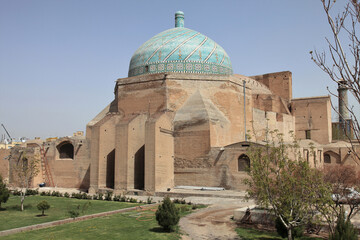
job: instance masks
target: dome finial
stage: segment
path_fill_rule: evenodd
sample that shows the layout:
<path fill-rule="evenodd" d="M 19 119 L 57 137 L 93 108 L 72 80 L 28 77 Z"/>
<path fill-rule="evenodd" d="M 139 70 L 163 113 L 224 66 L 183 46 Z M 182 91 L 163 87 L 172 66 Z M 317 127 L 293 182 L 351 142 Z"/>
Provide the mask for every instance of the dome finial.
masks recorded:
<path fill-rule="evenodd" d="M 175 14 L 175 27 L 184 27 L 184 13 L 181 11 L 177 11 Z"/>

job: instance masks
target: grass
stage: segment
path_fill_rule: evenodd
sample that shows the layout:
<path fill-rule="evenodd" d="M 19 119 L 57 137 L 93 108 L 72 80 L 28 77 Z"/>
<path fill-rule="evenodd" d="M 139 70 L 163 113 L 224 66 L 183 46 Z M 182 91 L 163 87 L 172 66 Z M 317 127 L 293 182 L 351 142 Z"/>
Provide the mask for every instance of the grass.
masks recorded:
<path fill-rule="evenodd" d="M 8 203 L 3 204 L 0 213 L 1 224 L 0 225 L 0 231 L 15 228 L 31 225 L 47 222 L 69 218 L 68 210 L 75 209 L 79 204 L 81 208 L 86 203 L 90 202 L 91 206 L 83 213 L 79 215 L 85 215 L 120 209 L 139 205 L 139 204 L 120 202 L 107 201 L 89 200 L 84 200 L 68 198 L 58 197 L 41 196 L 37 195 L 37 196 L 27 196 L 24 203 L 25 208 L 23 212 L 20 211 L 20 196 L 11 196 L 7 202 Z M 37 208 L 37 204 L 43 200 L 47 201 L 51 208 L 45 211 L 45 216 L 37 216 L 42 213 Z"/>
<path fill-rule="evenodd" d="M 276 232 L 260 231 L 262 230 L 243 228 L 236 228 L 236 231 L 239 237 L 243 240 L 281 240 L 284 238 L 281 238 Z M 305 236 L 298 239 L 305 240 L 321 240 L 322 238 L 305 237 Z"/>
<path fill-rule="evenodd" d="M 180 239 L 180 235 L 178 227 L 174 232 L 164 232 L 162 228 L 157 223 L 155 217 L 156 206 L 152 208 L 147 210 L 139 210 L 116 214 L 110 216 L 92 219 L 84 221 L 71 223 L 49 228 L 10 235 L 0 238 L 1 239 L 7 239 L 26 240 L 30 239 L 34 240 L 55 239 L 75 239 L 79 240 L 84 239 L 134 239 L 138 240 L 153 239 L 167 239 L 171 240 Z M 190 213 L 191 206 L 183 205 L 187 208 L 181 206 L 178 208 L 182 208 L 180 215 L 183 216 Z"/>

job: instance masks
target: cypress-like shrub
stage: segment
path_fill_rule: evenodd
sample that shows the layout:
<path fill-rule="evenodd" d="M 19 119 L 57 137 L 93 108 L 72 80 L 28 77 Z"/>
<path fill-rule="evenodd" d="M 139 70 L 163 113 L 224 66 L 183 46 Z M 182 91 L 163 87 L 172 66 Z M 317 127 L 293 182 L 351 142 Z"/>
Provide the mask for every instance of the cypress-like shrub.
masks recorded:
<path fill-rule="evenodd" d="M 1 203 L 6 203 L 10 195 L 10 192 L 7 187 L 5 182 L 3 180 L 1 174 L 0 177 L 0 210 L 1 208 Z"/>
<path fill-rule="evenodd" d="M 349 220 L 345 220 L 344 211 L 342 207 L 337 223 L 334 234 L 330 234 L 329 239 L 332 240 L 356 240 L 358 239 L 356 230 L 355 230 L 353 226 Z"/>
<path fill-rule="evenodd" d="M 175 204 L 171 201 L 169 197 L 165 197 L 162 204 L 160 205 L 159 206 L 156 212 L 156 219 L 159 225 L 163 227 L 166 231 L 171 231 L 175 225 L 176 226 L 178 223 L 180 218 L 178 209 L 176 208 Z"/>

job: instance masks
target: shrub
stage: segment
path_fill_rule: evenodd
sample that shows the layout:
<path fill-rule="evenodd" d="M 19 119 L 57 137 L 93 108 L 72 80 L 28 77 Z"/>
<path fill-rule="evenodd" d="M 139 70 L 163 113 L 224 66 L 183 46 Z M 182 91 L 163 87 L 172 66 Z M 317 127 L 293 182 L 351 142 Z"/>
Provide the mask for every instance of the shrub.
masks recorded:
<path fill-rule="evenodd" d="M 121 197 L 121 193 L 120 195 L 114 195 L 113 200 L 114 201 L 120 201 Z"/>
<path fill-rule="evenodd" d="M 53 191 L 51 194 L 51 196 L 60 197 L 62 197 L 62 194 L 58 191 Z"/>
<path fill-rule="evenodd" d="M 149 197 L 147 199 L 147 204 L 152 204 L 153 198 Z"/>
<path fill-rule="evenodd" d="M 46 192 L 42 192 L 41 191 L 40 196 L 46 196 Z"/>
<path fill-rule="evenodd" d="M 64 195 L 64 197 L 69 198 L 70 196 L 71 195 L 67 192 L 65 192 Z"/>
<path fill-rule="evenodd" d="M 127 199 L 126 196 L 122 196 L 120 199 L 120 202 L 126 202 Z"/>
<path fill-rule="evenodd" d="M 91 208 L 91 202 L 87 202 L 85 203 L 81 206 L 82 205 L 77 205 L 75 208 L 68 210 L 68 215 L 69 213 L 70 217 L 74 219 L 80 215 L 80 213 L 84 214 L 87 210 L 90 206 Z M 81 193 L 80 194 L 81 196 Z"/>
<path fill-rule="evenodd" d="M 69 210 L 68 212 L 70 216 L 70 217 L 74 219 L 80 215 L 80 213 L 78 209 L 71 209 L 73 210 Z"/>
<path fill-rule="evenodd" d="M 105 196 L 105 200 L 108 201 L 112 201 L 112 197 L 113 193 L 112 191 L 107 191 Z"/>
<path fill-rule="evenodd" d="M 82 193 L 81 195 L 81 199 L 91 199 L 91 196 L 86 193 Z"/>
<path fill-rule="evenodd" d="M 91 196 L 89 196 L 85 193 L 72 193 L 71 196 L 72 198 L 81 199 L 91 199 Z"/>
<path fill-rule="evenodd" d="M 358 239 L 357 237 L 357 233 L 353 226 L 349 220 L 345 220 L 344 212 L 343 207 L 340 212 L 340 215 L 338 219 L 334 234 L 330 234 L 329 239 L 332 240 L 354 240 Z"/>
<path fill-rule="evenodd" d="M 102 193 L 98 193 L 97 196 L 97 200 L 103 200 L 103 194 Z"/>
<path fill-rule="evenodd" d="M 287 239 L 288 233 L 286 228 L 279 217 L 277 217 L 275 221 L 275 227 L 277 231 L 277 233 L 282 237 Z M 304 230 L 304 226 L 299 226 L 292 229 L 292 234 L 293 240 L 295 237 L 300 238 L 303 234 Z"/>
<path fill-rule="evenodd" d="M 20 196 L 21 195 L 21 191 L 17 190 L 13 190 L 12 193 L 14 196 Z"/>
<path fill-rule="evenodd" d="M 33 189 L 26 189 L 26 191 L 25 195 L 38 195 L 39 193 L 37 189 L 31 190 Z"/>
<path fill-rule="evenodd" d="M 38 210 L 42 211 L 42 216 L 45 216 L 44 211 L 49 209 L 50 207 L 49 203 L 46 201 L 43 201 L 39 202 L 37 206 Z"/>
<path fill-rule="evenodd" d="M 133 198 L 131 198 L 130 197 L 129 202 L 133 203 L 137 203 L 137 199 Z"/>
<path fill-rule="evenodd" d="M 178 224 L 180 218 L 178 209 L 176 208 L 175 204 L 171 201 L 169 197 L 165 197 L 162 204 L 160 205 L 159 206 L 156 212 L 156 219 L 159 225 L 163 227 L 164 229 L 168 231 L 172 230 L 172 228 Z"/>
<path fill-rule="evenodd" d="M 6 203 L 10 195 L 10 192 L 7 187 L 5 182 L 3 180 L 1 174 L 0 177 L 0 210 L 1 208 L 1 203 Z"/>
<path fill-rule="evenodd" d="M 93 200 L 99 200 L 96 198 L 98 198 L 97 194 L 94 194 L 92 197 Z"/>

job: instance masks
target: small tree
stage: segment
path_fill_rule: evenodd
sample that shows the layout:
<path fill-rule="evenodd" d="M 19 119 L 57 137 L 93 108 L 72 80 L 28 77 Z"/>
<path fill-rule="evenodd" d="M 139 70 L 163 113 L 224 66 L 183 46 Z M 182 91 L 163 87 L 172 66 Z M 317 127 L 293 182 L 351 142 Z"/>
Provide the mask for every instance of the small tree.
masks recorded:
<path fill-rule="evenodd" d="M 30 156 L 31 155 L 28 156 L 26 152 L 20 150 L 20 157 L 17 162 L 12 165 L 14 175 L 15 179 L 16 177 L 17 183 L 21 189 L 20 193 L 21 197 L 21 211 L 25 210 L 24 209 L 24 202 L 27 188 L 28 190 L 31 185 L 31 182 L 35 176 L 39 173 L 39 168 L 40 158 L 39 154 L 34 154 Z"/>
<path fill-rule="evenodd" d="M 44 211 L 49 209 L 50 207 L 50 206 L 47 201 L 44 200 L 44 201 L 39 202 L 37 206 L 38 210 L 42 211 L 42 216 L 45 216 Z"/>
<path fill-rule="evenodd" d="M 358 239 L 357 235 L 357 231 L 356 231 L 348 218 L 347 220 L 344 214 L 344 210 L 342 206 L 341 209 L 341 213 L 338 219 L 334 234 L 330 234 L 329 240 L 356 240 Z"/>
<path fill-rule="evenodd" d="M 1 203 L 6 203 L 9 197 L 10 193 L 10 192 L 7 187 L 6 184 L 2 178 L 1 174 L 0 176 L 0 210 L 1 208 Z"/>
<path fill-rule="evenodd" d="M 169 197 L 165 197 L 162 204 L 160 205 L 159 206 L 156 212 L 156 219 L 159 225 L 163 227 L 164 229 L 168 231 L 172 230 L 172 228 L 178 224 L 180 218 L 178 209 L 176 208 L 175 204 L 171 201 Z"/>
<path fill-rule="evenodd" d="M 270 136 L 264 147 L 250 147 L 248 153 L 251 162 L 249 174 L 251 178 L 245 181 L 249 187 L 247 191 L 249 197 L 255 198 L 259 205 L 270 209 L 280 220 L 286 229 L 289 240 L 293 240 L 293 229 L 309 222 L 315 215 L 315 206 L 320 202 L 331 202 L 331 197 L 328 185 L 324 183 L 321 173 L 318 170 L 310 168 L 308 163 L 301 158 L 298 144 L 295 140 L 291 143 L 284 143 L 281 133 L 275 132 L 269 132 Z"/>
<path fill-rule="evenodd" d="M 81 206 L 82 205 L 77 205 L 74 207 L 70 207 L 72 208 L 68 209 L 68 213 L 70 217 L 74 219 L 79 216 L 80 216 L 80 213 L 84 214 L 88 209 L 90 206 L 91 208 L 91 202 L 87 202 L 85 203 Z"/>

